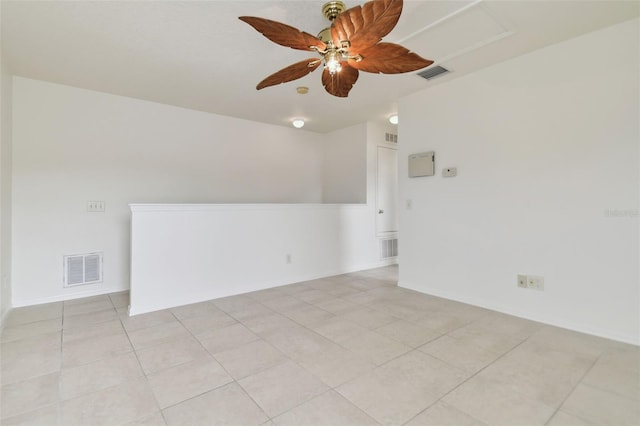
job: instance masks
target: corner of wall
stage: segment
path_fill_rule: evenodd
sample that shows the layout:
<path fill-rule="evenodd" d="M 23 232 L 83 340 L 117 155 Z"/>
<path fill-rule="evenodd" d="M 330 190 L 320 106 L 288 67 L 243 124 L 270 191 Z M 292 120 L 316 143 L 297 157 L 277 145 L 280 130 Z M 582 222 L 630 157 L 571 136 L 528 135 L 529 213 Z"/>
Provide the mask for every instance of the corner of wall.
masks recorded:
<path fill-rule="evenodd" d="M 5 320 L 11 308 L 11 248 L 12 208 L 11 204 L 12 194 L 12 110 L 12 74 L 3 57 L 0 61 L 0 97 L 1 101 L 0 108 L 0 330 L 4 326 Z"/>

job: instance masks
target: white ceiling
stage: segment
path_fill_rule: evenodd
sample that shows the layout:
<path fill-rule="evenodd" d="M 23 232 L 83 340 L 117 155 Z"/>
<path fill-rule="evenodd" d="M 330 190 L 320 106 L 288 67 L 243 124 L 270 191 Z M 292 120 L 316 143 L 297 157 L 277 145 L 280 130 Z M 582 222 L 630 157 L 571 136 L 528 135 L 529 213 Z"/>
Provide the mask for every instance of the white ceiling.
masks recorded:
<path fill-rule="evenodd" d="M 2 57 L 15 75 L 262 122 L 289 126 L 292 118 L 301 117 L 307 121 L 306 130 L 326 132 L 369 120 L 382 121 L 395 111 L 398 98 L 539 48 L 603 27 L 637 17 L 640 13 L 640 1 L 606 1 L 445 0 L 407 0 L 397 27 L 384 40 L 397 42 L 451 70 L 449 74 L 427 81 L 412 73 L 397 75 L 378 75 L 363 73 L 347 98 L 336 98 L 326 93 L 320 83 L 320 70 L 293 82 L 257 91 L 255 85 L 266 76 L 288 65 L 315 55 L 275 45 L 236 17 L 244 15 L 258 16 L 283 22 L 315 35 L 329 23 L 321 14 L 322 1 L 20 1 L 2 0 Z M 308 95 L 298 95 L 295 90 L 300 84 L 310 88 Z M 347 0 L 347 8 L 364 2 Z"/>

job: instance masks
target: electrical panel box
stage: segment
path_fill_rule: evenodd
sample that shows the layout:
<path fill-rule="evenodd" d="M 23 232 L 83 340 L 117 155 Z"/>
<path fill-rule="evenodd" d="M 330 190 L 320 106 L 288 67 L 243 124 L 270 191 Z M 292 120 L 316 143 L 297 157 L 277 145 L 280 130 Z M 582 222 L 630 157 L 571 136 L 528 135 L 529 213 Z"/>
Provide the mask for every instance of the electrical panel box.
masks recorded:
<path fill-rule="evenodd" d="M 430 151 L 426 152 L 413 154 L 408 157 L 408 171 L 409 177 L 414 177 L 433 176 L 435 171 L 435 165 L 434 161 L 435 157 L 435 151 Z"/>

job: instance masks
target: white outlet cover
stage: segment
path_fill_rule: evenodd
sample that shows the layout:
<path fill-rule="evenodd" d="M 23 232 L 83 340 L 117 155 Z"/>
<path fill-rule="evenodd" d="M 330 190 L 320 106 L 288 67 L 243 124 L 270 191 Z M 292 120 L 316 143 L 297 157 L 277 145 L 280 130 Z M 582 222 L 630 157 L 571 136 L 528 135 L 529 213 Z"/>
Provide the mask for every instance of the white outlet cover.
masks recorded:
<path fill-rule="evenodd" d="M 450 167 L 448 168 L 444 168 L 442 171 L 442 176 L 445 177 L 453 177 L 457 176 L 457 168 L 455 167 Z"/>
<path fill-rule="evenodd" d="M 525 275 L 517 275 L 517 286 L 521 288 L 528 288 L 528 283 L 527 276 Z"/>

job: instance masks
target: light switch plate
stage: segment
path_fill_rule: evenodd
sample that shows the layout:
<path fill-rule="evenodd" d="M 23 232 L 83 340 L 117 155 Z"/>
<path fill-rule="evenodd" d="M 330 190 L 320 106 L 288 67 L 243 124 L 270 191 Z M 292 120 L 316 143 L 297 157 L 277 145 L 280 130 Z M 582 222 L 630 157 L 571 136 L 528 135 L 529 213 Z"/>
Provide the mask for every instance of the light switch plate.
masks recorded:
<path fill-rule="evenodd" d="M 87 201 L 87 212 L 104 212 L 105 210 L 105 202 L 103 201 Z"/>

